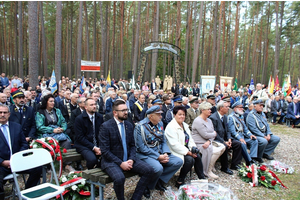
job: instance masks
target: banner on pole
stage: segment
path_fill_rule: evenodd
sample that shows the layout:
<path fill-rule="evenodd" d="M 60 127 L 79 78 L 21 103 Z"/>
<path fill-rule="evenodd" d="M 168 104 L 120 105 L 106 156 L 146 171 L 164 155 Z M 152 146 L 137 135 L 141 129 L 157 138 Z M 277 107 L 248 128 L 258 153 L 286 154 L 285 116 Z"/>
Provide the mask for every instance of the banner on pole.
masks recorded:
<path fill-rule="evenodd" d="M 201 94 L 209 93 L 211 89 L 213 92 L 214 90 L 216 80 L 216 76 L 209 76 L 201 75 Z"/>
<path fill-rule="evenodd" d="M 233 79 L 233 77 L 220 76 L 220 88 L 222 92 L 226 92 L 224 91 L 230 92 L 231 90 L 232 83 Z"/>
<path fill-rule="evenodd" d="M 81 60 L 81 71 L 90 72 L 100 72 L 100 70 L 101 62 L 99 61 L 89 61 Z"/>

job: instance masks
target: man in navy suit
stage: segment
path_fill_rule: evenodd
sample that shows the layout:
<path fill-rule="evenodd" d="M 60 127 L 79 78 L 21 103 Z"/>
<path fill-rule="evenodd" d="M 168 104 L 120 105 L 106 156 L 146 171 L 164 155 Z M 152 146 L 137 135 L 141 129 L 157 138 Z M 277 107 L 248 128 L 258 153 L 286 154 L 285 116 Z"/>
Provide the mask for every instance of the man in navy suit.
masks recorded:
<path fill-rule="evenodd" d="M 8 105 L 0 105 L 0 161 L 1 165 L 0 166 L 0 200 L 4 199 L 4 193 L 3 186 L 5 183 L 3 180 L 4 177 L 12 173 L 10 167 L 10 161 L 11 155 L 20 151 L 28 149 L 28 144 L 23 133 L 22 132 L 22 128 L 20 124 L 13 122 L 8 122 L 10 115 L 10 111 Z M 25 185 L 25 189 L 35 186 L 38 182 L 40 178 L 42 171 L 42 167 L 39 167 L 32 169 L 23 172 L 29 174 L 29 177 Z"/>
<path fill-rule="evenodd" d="M 230 103 L 222 100 L 218 102 L 217 107 L 217 112 L 216 112 L 209 117 L 212 121 L 214 128 L 214 129 L 217 133 L 215 140 L 225 145 L 226 148 L 224 152 L 221 156 L 220 158 L 221 162 L 221 171 L 231 175 L 234 173 L 232 171 L 228 169 L 228 153 L 229 149 L 232 149 L 233 151 L 231 166 L 231 169 L 236 170 L 240 167 L 237 166 L 241 163 L 242 157 L 242 149 L 241 144 L 239 141 L 233 140 L 227 126 L 227 118 L 226 114 L 227 114 L 230 107 Z"/>
<path fill-rule="evenodd" d="M 22 127 L 23 133 L 25 136 L 27 142 L 31 140 L 36 138 L 35 132 L 36 134 L 36 123 L 35 118 L 34 109 L 25 105 L 25 101 L 24 97 L 25 97 L 24 93 L 18 90 L 12 93 L 13 100 L 15 104 L 10 106 L 10 116 L 9 121 L 11 122 L 15 122 L 21 125 Z"/>
<path fill-rule="evenodd" d="M 277 95 L 276 97 L 275 95 L 275 101 L 274 99 L 271 103 L 271 112 L 273 115 L 273 120 L 272 124 L 274 125 L 276 124 L 276 120 L 277 116 L 280 116 L 280 119 L 278 121 L 279 124 L 283 124 L 282 122 L 284 115 L 281 104 L 280 98 L 281 97 Z"/>
<path fill-rule="evenodd" d="M 153 169 L 150 165 L 136 158 L 136 148 L 133 133 L 133 125 L 126 120 L 128 116 L 128 109 L 124 100 L 118 99 L 113 104 L 113 110 L 114 118 L 111 119 L 103 123 L 100 129 L 99 139 L 100 143 L 100 148 L 102 152 L 101 168 L 113 179 L 114 185 L 114 189 L 118 200 L 124 200 L 124 184 L 125 180 L 124 171 L 129 171 L 137 173 L 140 175 L 140 179 L 137 185 L 134 193 L 131 199 L 141 199 L 144 191 L 152 179 Z"/>
<path fill-rule="evenodd" d="M 98 163 L 98 158 L 101 154 L 101 151 L 99 147 L 99 140 L 98 135 L 100 127 L 103 122 L 103 116 L 96 112 L 96 102 L 92 99 L 86 99 L 85 102 L 85 111 L 75 119 L 74 129 L 75 131 L 75 147 L 78 153 L 82 155 L 86 161 L 86 165 L 88 169 L 94 168 Z"/>
<path fill-rule="evenodd" d="M 300 123 L 300 118 L 299 109 L 298 98 L 295 96 L 292 103 L 289 104 L 286 117 L 287 119 L 291 119 L 292 121 L 292 128 L 293 128 Z"/>

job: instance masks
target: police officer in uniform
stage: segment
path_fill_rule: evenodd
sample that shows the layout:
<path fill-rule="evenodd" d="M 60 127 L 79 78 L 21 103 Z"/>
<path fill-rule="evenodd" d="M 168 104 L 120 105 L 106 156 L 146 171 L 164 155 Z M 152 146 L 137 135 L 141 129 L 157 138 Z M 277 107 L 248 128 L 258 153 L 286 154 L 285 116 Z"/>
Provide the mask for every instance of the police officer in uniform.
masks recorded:
<path fill-rule="evenodd" d="M 260 159 L 257 158 L 258 150 L 258 142 L 256 138 L 248 129 L 244 121 L 243 116 L 244 112 L 243 111 L 243 105 L 238 101 L 232 105 L 233 111 L 228 117 L 228 121 L 227 126 L 228 124 L 228 130 L 230 133 L 233 139 L 241 142 L 242 150 L 242 154 L 245 160 L 247 165 L 248 165 L 254 162 L 253 160 L 256 160 L 261 161 L 261 157 Z M 247 145 L 250 149 L 250 154 L 248 154 L 247 149 Z"/>
<path fill-rule="evenodd" d="M 247 125 L 252 133 L 257 137 L 258 143 L 259 144 L 258 151 L 258 157 L 261 158 L 261 157 L 265 158 L 269 160 L 273 160 L 274 159 L 271 155 L 274 151 L 281 139 L 277 136 L 273 135 L 267 122 L 267 120 L 265 114 L 261 111 L 263 111 L 264 104 L 262 100 L 258 100 L 254 102 L 253 101 L 254 107 L 254 109 L 248 114 L 247 119 Z"/>
<path fill-rule="evenodd" d="M 29 106 L 25 105 L 25 96 L 23 92 L 18 90 L 14 92 L 13 91 L 12 96 L 13 100 L 15 104 L 10 105 L 10 116 L 9 121 L 11 122 L 15 122 L 21 125 L 22 127 L 23 135 L 24 133 L 27 142 L 28 142 L 32 139 L 36 138 L 35 132 L 36 134 L 36 128 L 35 113 L 33 108 Z"/>
<path fill-rule="evenodd" d="M 140 159 L 149 164 L 153 167 L 154 171 L 152 182 L 149 184 L 144 193 L 144 196 L 150 198 L 150 190 L 156 188 L 157 190 L 164 191 L 166 190 L 164 184 L 168 182 L 172 177 L 179 169 L 182 166 L 183 162 L 179 157 L 172 155 L 170 150 L 166 142 L 164 134 L 163 124 L 161 120 L 161 114 L 162 112 L 159 105 L 155 105 L 146 111 L 147 117 L 141 121 L 137 124 L 134 131 L 134 135 L 137 152 L 136 156 Z"/>

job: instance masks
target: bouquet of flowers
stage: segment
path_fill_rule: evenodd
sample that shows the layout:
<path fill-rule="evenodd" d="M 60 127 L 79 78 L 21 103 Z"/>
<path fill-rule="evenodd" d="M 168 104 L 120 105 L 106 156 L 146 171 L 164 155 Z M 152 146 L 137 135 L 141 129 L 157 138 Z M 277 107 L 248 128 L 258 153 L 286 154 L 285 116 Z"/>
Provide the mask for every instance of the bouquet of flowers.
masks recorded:
<path fill-rule="evenodd" d="M 287 174 L 288 172 L 288 174 L 292 174 L 294 171 L 293 167 L 291 167 L 284 163 L 274 160 L 272 160 L 268 166 L 269 166 L 269 168 L 276 172 Z"/>
<path fill-rule="evenodd" d="M 255 187 L 256 186 L 262 185 L 268 188 L 271 188 L 276 190 L 277 192 L 280 188 L 280 186 L 287 188 L 276 175 L 275 173 L 268 169 L 265 165 L 259 166 L 257 166 L 254 164 L 250 166 L 245 166 L 245 162 L 238 171 L 239 175 L 243 181 L 248 182 L 249 182 L 251 186 Z"/>
<path fill-rule="evenodd" d="M 51 137 L 46 137 L 48 138 L 42 138 L 31 141 L 30 148 L 43 148 L 47 150 L 48 150 L 52 157 L 55 165 L 56 166 L 58 165 L 59 169 L 59 177 L 61 177 L 63 164 L 63 154 L 68 152 L 67 151 L 67 150 L 60 147 L 58 141 Z M 58 164 L 57 163 L 58 161 Z"/>
<path fill-rule="evenodd" d="M 59 178 L 60 186 L 64 186 L 65 187 L 65 191 L 62 194 L 64 198 L 64 199 L 69 200 L 75 199 L 78 200 L 82 200 L 89 199 L 91 194 L 90 191 L 90 184 L 87 184 L 84 178 L 82 178 L 82 172 L 71 172 L 67 175 L 63 175 Z M 55 198 L 59 199 L 60 197 L 60 195 L 59 195 Z"/>

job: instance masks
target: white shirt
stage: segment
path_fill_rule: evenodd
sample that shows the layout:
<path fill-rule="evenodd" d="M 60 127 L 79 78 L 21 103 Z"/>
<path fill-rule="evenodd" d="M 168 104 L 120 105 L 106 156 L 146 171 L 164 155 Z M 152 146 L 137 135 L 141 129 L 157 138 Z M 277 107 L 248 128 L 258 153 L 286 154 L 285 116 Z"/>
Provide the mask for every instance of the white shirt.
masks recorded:
<path fill-rule="evenodd" d="M 121 122 L 114 117 L 115 120 L 118 126 L 119 132 L 122 139 L 121 125 L 120 124 Z M 124 123 L 124 121 L 122 122 L 125 127 Z M 124 126 L 124 130 L 125 132 L 125 128 Z"/>
<path fill-rule="evenodd" d="M 95 114 L 91 115 L 87 112 L 88 115 L 93 124 L 95 124 Z M 92 119 L 93 116 L 93 121 Z"/>
<path fill-rule="evenodd" d="M 217 111 L 218 114 L 222 122 L 222 119 L 223 115 L 222 115 Z M 224 121 L 224 118 L 223 119 Z"/>

